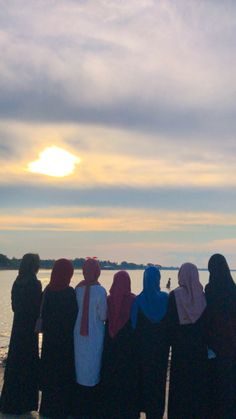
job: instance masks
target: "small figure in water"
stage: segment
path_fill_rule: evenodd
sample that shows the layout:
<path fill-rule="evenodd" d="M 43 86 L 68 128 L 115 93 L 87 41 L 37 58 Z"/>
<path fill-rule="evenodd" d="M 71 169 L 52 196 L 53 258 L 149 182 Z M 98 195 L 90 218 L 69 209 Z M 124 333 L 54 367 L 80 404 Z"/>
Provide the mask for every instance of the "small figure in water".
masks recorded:
<path fill-rule="evenodd" d="M 168 278 L 168 281 L 166 285 L 166 287 L 169 291 L 171 288 L 171 278 Z"/>

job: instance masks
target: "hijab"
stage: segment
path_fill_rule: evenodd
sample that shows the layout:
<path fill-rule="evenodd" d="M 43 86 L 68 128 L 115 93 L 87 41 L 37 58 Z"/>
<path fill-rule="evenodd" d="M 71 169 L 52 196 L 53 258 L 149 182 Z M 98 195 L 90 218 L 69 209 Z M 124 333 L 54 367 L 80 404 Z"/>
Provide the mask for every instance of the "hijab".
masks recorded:
<path fill-rule="evenodd" d="M 200 284 L 199 277 L 198 269 L 194 264 L 190 263 L 184 263 L 180 268 L 178 276 L 179 287 L 174 290 L 174 292 L 176 303 L 179 320 L 181 325 L 190 324 L 194 324 L 200 317 L 206 307 L 206 301 L 202 285 Z"/>
<path fill-rule="evenodd" d="M 60 291 L 65 289 L 69 287 L 70 282 L 74 272 L 74 269 L 72 263 L 68 260 L 63 258 L 61 259 L 60 259 L 55 262 L 51 273 L 51 277 L 50 282 L 47 288 L 48 289 L 52 291 Z"/>
<path fill-rule="evenodd" d="M 207 301 L 209 308 L 213 308 L 218 311 L 222 310 L 226 310 L 236 315 L 236 285 L 231 275 L 229 267 L 226 260 L 224 256 L 220 254 L 214 254 L 209 260 L 208 265 L 208 269 L 210 274 L 209 281 L 205 289 Z"/>
<path fill-rule="evenodd" d="M 100 285 L 98 281 L 98 279 L 100 275 L 100 266 L 98 261 L 94 258 L 88 258 L 85 262 L 83 266 L 83 272 L 84 280 L 80 282 L 77 286 L 78 287 L 84 287 L 85 285 L 85 289 L 83 299 L 83 309 L 81 323 L 80 331 L 80 335 L 84 336 L 88 336 L 89 332 L 89 302 L 90 286 L 96 285 Z"/>
<path fill-rule="evenodd" d="M 24 255 L 23 256 L 20 265 L 18 275 L 16 279 L 16 283 L 23 286 L 26 285 L 32 281 L 38 280 L 37 279 L 36 275 L 39 269 L 40 259 L 38 254 L 28 253 Z"/>
<path fill-rule="evenodd" d="M 131 320 L 133 328 L 136 328 L 138 312 L 139 308 L 145 316 L 153 323 L 157 323 L 161 321 L 165 315 L 167 310 L 168 298 L 168 294 L 160 291 L 160 272 L 158 268 L 154 266 L 150 266 L 144 271 L 143 284 L 143 290 L 136 298 L 132 307 L 131 316 Z"/>
<path fill-rule="evenodd" d="M 135 295 L 131 293 L 131 280 L 129 275 L 126 271 L 122 270 L 114 275 L 113 281 L 112 285 L 110 289 L 110 294 L 108 297 L 108 313 L 109 335 L 114 338 L 122 327 L 126 324 L 130 317 L 130 312 L 132 304 L 135 298 Z"/>

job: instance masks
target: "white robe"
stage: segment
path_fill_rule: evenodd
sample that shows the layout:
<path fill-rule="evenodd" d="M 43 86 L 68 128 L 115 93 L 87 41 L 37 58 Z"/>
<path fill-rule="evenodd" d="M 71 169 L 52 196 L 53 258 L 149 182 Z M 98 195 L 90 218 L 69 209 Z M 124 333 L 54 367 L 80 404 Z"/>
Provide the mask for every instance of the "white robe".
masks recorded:
<path fill-rule="evenodd" d="M 100 376 L 101 362 L 103 347 L 105 327 L 105 322 L 107 314 L 107 298 L 106 291 L 101 285 L 94 285 L 90 287 L 89 302 L 89 332 L 88 336 L 80 336 L 80 330 L 83 308 L 83 299 L 85 287 L 76 287 L 76 295 L 78 307 L 78 314 L 74 330 L 74 339 L 75 359 L 76 377 L 77 383 L 86 386 L 95 386 L 100 380 Z"/>

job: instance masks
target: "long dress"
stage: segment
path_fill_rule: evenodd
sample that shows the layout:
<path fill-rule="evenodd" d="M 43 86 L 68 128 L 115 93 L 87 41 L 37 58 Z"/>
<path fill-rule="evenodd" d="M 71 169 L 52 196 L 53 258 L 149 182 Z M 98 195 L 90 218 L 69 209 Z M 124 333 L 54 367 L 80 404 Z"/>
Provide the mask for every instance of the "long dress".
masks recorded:
<path fill-rule="evenodd" d="M 1 395 L 0 406 L 1 412 L 12 414 L 21 414 L 25 412 L 37 410 L 38 404 L 39 376 L 38 378 L 39 367 L 38 336 L 34 331 L 36 321 L 39 315 L 42 288 L 40 281 L 39 282 L 34 274 L 24 281 L 24 279 L 15 281 L 12 288 L 12 309 L 14 313 L 13 325 L 11 335 L 8 355 L 4 377 L 4 383 Z"/>
<path fill-rule="evenodd" d="M 224 256 L 220 254 L 215 254 L 210 257 L 208 264 L 209 275 L 209 282 L 206 286 L 205 291 L 207 303 L 208 333 L 208 341 L 209 347 L 215 354 L 215 358 L 209 359 L 208 384 L 208 400 L 207 419 L 236 419 L 236 285 L 233 279 L 227 262 Z"/>
<path fill-rule="evenodd" d="M 87 414 L 97 413 L 98 407 L 98 399 L 97 386 L 100 381 L 100 377 L 101 363 L 103 348 L 105 328 L 105 323 L 107 312 L 107 302 L 106 291 L 101 285 L 94 285 L 90 287 L 89 304 L 89 332 L 88 336 L 82 336 L 80 333 L 80 329 L 83 310 L 83 300 L 85 287 L 76 287 L 76 295 L 78 307 L 78 314 L 74 330 L 74 340 L 75 360 L 77 388 L 77 399 L 75 407 L 76 413 Z"/>
<path fill-rule="evenodd" d="M 42 397 L 40 413 L 46 416 L 56 418 L 61 418 L 65 417 L 72 412 L 73 406 L 73 393 L 75 385 L 74 347 L 73 342 L 73 331 L 78 309 L 76 299 L 74 288 L 69 287 L 60 291 L 46 290 L 42 313 L 43 323 L 43 338 L 41 362 L 41 383 Z"/>
<path fill-rule="evenodd" d="M 207 311 L 208 329 L 208 345 L 214 352 L 216 356 L 208 361 L 208 406 L 206 418 L 209 419 L 236 419 L 236 317 L 225 310 L 220 310 L 219 308 L 215 310 L 208 307 Z"/>
<path fill-rule="evenodd" d="M 174 293 L 170 292 L 169 303 L 166 319 L 168 325 L 172 355 L 171 356 L 168 411 L 168 419 L 202 419 L 205 417 L 206 395 L 207 361 L 206 328 L 206 311 L 204 311 L 200 318 L 193 324 L 180 325 L 179 320 Z"/>
<path fill-rule="evenodd" d="M 110 336 L 107 322 L 105 335 L 104 348 L 102 362 L 102 397 L 103 413 L 102 417 L 105 419 L 131 419 L 139 417 L 138 412 L 136 396 L 137 385 L 136 368 L 134 360 L 134 331 L 131 326 L 130 321 L 128 321 L 122 329 L 120 329 L 116 336 L 112 338 Z"/>
<path fill-rule="evenodd" d="M 136 363 L 138 388 L 137 389 L 137 398 L 139 402 L 138 409 L 146 413 L 147 419 L 161 419 L 163 416 L 165 408 L 165 396 L 167 369 L 168 364 L 169 346 L 167 333 L 164 319 L 157 323 L 152 323 L 139 309 L 137 324 L 135 331 L 134 343 L 135 345 L 135 357 L 134 359 Z"/>

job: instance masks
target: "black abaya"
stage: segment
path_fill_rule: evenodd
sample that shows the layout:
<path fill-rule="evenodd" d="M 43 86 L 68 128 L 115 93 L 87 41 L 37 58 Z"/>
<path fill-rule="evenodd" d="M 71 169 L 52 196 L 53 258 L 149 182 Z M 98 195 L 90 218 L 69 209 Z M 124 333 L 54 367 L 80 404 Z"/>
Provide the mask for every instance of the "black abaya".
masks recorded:
<path fill-rule="evenodd" d="M 124 327 L 120 330 L 114 338 L 110 337 L 107 323 L 106 328 L 102 364 L 102 369 L 101 376 L 102 380 L 101 385 L 102 391 L 102 395 L 101 399 L 102 403 L 103 419 L 132 419 L 138 417 L 136 394 L 137 378 L 135 374 L 136 372 L 136 368 L 134 358 L 134 332 L 129 321 L 128 321 Z"/>
<path fill-rule="evenodd" d="M 208 330 L 208 346 L 215 352 L 216 358 L 208 361 L 208 405 L 206 419 L 212 419 L 236 419 L 236 292 L 233 288 L 230 297 L 225 297 L 223 292 L 219 295 L 214 296 L 216 301 L 212 300 L 212 294 L 208 295 L 209 286 L 206 286 L 206 292 L 207 302 L 209 296 L 209 303 L 207 308 Z"/>
<path fill-rule="evenodd" d="M 74 288 L 69 287 L 64 290 L 56 291 L 46 290 L 42 313 L 43 323 L 43 338 L 41 362 L 41 380 L 42 398 L 40 412 L 42 415 L 54 418 L 62 418 L 71 413 L 72 409 L 75 380 L 74 354 L 73 335 L 74 326 L 77 315 L 77 305 Z"/>
<path fill-rule="evenodd" d="M 168 326 L 172 353 L 171 358 L 168 411 L 168 419 L 202 419 L 205 417 L 206 395 L 207 361 L 206 328 L 206 312 L 204 312 L 198 320 L 194 324 L 180 325 L 179 320 L 174 293 L 173 291 L 169 297 L 169 304 L 166 319 Z"/>
<path fill-rule="evenodd" d="M 6 367 L 4 377 L 4 383 L 1 395 L 0 405 L 0 409 L 3 413 L 16 414 L 21 414 L 25 412 L 38 410 L 38 397 L 39 379 L 38 375 L 39 369 L 38 340 L 38 336 L 34 331 L 36 321 L 39 315 L 39 311 L 41 299 L 41 282 L 33 275 L 28 278 L 15 281 L 12 288 L 12 307 L 14 314 L 13 324 Z"/>
<path fill-rule="evenodd" d="M 137 382 L 138 386 L 137 391 L 137 398 L 139 403 L 138 407 L 140 412 L 142 411 L 146 413 L 146 419 L 161 419 L 163 416 L 165 408 L 165 398 L 166 380 L 168 361 L 169 348 L 167 332 L 164 320 L 162 320 L 158 323 L 153 323 L 147 319 L 143 313 L 139 310 L 137 324 L 135 331 L 134 341 L 135 349 L 135 359 L 137 372 Z"/>

